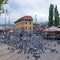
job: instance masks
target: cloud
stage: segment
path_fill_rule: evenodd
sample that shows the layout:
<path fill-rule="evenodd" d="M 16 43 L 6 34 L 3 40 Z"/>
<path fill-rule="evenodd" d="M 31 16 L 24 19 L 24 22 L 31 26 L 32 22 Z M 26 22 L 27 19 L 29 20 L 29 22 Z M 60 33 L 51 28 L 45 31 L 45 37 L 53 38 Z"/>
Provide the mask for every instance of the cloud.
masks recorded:
<path fill-rule="evenodd" d="M 60 2 L 59 4 L 60 0 L 9 0 L 8 6 L 7 4 L 5 7 L 6 8 L 7 8 L 9 12 L 8 17 L 9 15 L 11 19 L 11 23 L 14 23 L 17 19 L 23 17 L 21 16 L 30 15 L 33 17 L 34 21 L 35 19 L 35 15 L 37 15 L 37 19 L 39 22 L 43 22 L 48 21 L 49 9 L 50 4 L 53 3 L 55 5 L 56 3 L 58 7 L 58 11 L 60 11 Z M 1 18 L 3 18 L 2 16 Z"/>

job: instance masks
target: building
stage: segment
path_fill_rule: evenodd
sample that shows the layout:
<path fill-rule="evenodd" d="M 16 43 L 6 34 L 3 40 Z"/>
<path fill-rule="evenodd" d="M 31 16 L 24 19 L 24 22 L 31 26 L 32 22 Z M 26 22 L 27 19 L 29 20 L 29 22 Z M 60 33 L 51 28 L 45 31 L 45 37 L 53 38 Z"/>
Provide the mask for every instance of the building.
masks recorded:
<path fill-rule="evenodd" d="M 33 30 L 34 32 L 38 32 L 40 29 L 40 24 L 34 23 L 33 26 Z"/>
<path fill-rule="evenodd" d="M 33 31 L 33 18 L 30 16 L 25 16 L 19 19 L 15 22 L 15 27 L 14 25 L 15 30 L 18 30 L 23 31 L 21 30 L 28 31 Z"/>

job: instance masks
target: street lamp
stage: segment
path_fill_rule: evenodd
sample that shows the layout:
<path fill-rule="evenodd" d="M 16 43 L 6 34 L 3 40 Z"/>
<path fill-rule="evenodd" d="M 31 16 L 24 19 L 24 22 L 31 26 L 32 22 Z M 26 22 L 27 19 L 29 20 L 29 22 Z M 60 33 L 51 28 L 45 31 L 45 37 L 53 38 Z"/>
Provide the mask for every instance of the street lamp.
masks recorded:
<path fill-rule="evenodd" d="M 5 21 L 4 26 L 6 26 L 6 21 L 7 9 L 5 9 Z"/>

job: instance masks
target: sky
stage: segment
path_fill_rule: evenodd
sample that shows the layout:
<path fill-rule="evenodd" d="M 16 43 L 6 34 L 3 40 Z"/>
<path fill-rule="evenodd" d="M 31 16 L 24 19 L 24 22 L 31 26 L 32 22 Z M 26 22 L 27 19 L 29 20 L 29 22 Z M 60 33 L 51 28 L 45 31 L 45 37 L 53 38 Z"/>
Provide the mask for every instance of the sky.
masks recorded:
<path fill-rule="evenodd" d="M 8 25 L 9 21 L 9 16 L 10 18 L 10 23 L 12 23 L 12 24 L 18 19 L 22 17 L 27 15 L 32 16 L 34 22 L 35 20 L 35 16 L 36 14 L 37 22 L 41 23 L 39 22 L 47 22 L 48 21 L 49 11 L 49 7 L 51 3 L 54 4 L 54 7 L 57 3 L 58 10 L 60 14 L 60 0 L 9 0 L 8 4 L 7 4 L 3 6 L 5 10 L 6 8 L 8 11 L 7 15 L 6 16 L 6 22 Z M 0 24 L 4 24 L 5 20 L 5 14 L 2 14 L 0 17 Z"/>

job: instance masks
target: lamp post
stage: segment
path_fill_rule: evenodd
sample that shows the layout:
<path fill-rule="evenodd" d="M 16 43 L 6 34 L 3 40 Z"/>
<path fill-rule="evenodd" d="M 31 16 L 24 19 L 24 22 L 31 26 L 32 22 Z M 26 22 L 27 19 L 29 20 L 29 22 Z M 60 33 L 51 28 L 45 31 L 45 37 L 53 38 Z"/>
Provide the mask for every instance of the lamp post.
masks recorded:
<path fill-rule="evenodd" d="M 10 15 L 9 17 L 8 24 L 10 28 Z"/>
<path fill-rule="evenodd" d="M 4 23 L 5 31 L 6 33 L 6 21 L 7 17 L 6 19 L 7 13 L 7 9 L 4 10 L 5 15 L 5 19 Z"/>
<path fill-rule="evenodd" d="M 6 9 L 5 12 L 5 21 L 4 26 L 6 26 Z"/>
<path fill-rule="evenodd" d="M 6 26 L 6 22 L 8 13 L 7 9 L 4 10 L 5 14 L 5 19 L 4 26 Z"/>

